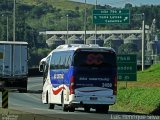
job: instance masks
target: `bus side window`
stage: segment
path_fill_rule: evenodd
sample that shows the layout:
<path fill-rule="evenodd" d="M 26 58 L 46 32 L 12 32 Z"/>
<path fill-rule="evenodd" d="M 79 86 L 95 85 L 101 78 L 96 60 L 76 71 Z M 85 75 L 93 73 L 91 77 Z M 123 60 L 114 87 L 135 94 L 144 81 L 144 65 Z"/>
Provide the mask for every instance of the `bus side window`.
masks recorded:
<path fill-rule="evenodd" d="M 58 64 L 58 69 L 61 69 L 61 60 L 62 62 L 61 58 L 62 59 L 60 55 L 58 61 L 59 61 Z"/>
<path fill-rule="evenodd" d="M 64 66 L 64 69 L 67 69 L 67 60 L 68 56 L 65 56 L 64 63 L 63 62 Z"/>
<path fill-rule="evenodd" d="M 66 52 L 62 52 L 61 55 L 61 60 L 60 64 L 61 68 L 59 69 L 65 69 L 65 64 Z"/>
<path fill-rule="evenodd" d="M 53 56 L 55 60 L 54 65 L 55 66 L 54 69 L 58 69 L 59 65 L 58 67 L 59 61 L 59 57 L 57 53 L 55 53 L 55 56 Z"/>
<path fill-rule="evenodd" d="M 68 59 L 68 67 L 71 66 L 71 56 L 69 56 Z"/>
<path fill-rule="evenodd" d="M 66 56 L 66 61 L 65 66 L 67 70 L 69 67 L 69 55 Z"/>
<path fill-rule="evenodd" d="M 55 69 L 55 65 L 56 61 L 54 58 L 52 65 L 52 69 Z"/>
<path fill-rule="evenodd" d="M 69 67 L 68 62 L 69 58 L 68 54 L 65 59 L 65 69 L 68 69 Z"/>

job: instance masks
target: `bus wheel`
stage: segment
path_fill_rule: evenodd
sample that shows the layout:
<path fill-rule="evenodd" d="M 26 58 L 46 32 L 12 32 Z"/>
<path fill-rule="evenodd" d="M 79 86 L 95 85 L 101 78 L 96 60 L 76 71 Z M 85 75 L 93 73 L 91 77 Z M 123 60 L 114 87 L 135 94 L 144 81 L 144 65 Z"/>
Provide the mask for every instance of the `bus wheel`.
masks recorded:
<path fill-rule="evenodd" d="M 86 106 L 84 108 L 85 113 L 86 112 L 90 112 L 90 107 Z"/>
<path fill-rule="evenodd" d="M 70 107 L 69 110 L 69 112 L 74 112 L 75 110 L 75 108 L 74 107 Z"/>
<path fill-rule="evenodd" d="M 63 102 L 62 104 L 62 110 L 65 112 L 69 111 L 68 110 L 67 104 L 66 106 Z"/>
<path fill-rule="evenodd" d="M 102 106 L 96 107 L 96 112 L 99 113 L 108 113 L 109 107 L 109 105 L 105 106 Z"/>
<path fill-rule="evenodd" d="M 49 109 L 54 109 L 55 105 L 55 104 L 50 103 L 49 105 Z"/>
<path fill-rule="evenodd" d="M 62 110 L 65 112 L 69 111 L 68 110 L 68 106 L 64 104 L 64 101 L 63 92 L 61 98 Z"/>
<path fill-rule="evenodd" d="M 48 92 L 47 90 L 46 97 L 46 104 L 48 104 Z"/>

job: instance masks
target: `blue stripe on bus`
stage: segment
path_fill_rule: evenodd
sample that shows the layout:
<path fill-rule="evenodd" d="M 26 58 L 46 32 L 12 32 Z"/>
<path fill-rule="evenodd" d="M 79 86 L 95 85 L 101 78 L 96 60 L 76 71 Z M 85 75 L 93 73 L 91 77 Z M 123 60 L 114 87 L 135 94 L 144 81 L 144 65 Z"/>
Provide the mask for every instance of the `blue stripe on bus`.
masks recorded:
<path fill-rule="evenodd" d="M 50 72 L 50 80 L 53 87 L 57 87 L 63 84 L 67 85 L 68 87 L 70 83 L 70 79 L 73 74 L 73 67 L 71 66 L 68 70 L 66 69 L 57 70 L 51 69 Z M 63 78 L 55 78 L 60 76 L 55 76 L 57 75 L 63 75 Z"/>

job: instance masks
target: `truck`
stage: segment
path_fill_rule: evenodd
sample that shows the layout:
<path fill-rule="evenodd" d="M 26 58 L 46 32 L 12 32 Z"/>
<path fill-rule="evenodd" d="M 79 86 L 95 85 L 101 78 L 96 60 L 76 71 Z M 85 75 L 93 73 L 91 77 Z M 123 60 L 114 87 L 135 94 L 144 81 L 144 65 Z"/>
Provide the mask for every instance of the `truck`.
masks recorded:
<path fill-rule="evenodd" d="M 28 44 L 27 42 L 17 41 L 0 41 L 0 90 L 7 89 L 14 89 L 19 91 L 20 92 L 27 92 L 27 88 L 28 74 L 28 47 L 27 49 Z"/>

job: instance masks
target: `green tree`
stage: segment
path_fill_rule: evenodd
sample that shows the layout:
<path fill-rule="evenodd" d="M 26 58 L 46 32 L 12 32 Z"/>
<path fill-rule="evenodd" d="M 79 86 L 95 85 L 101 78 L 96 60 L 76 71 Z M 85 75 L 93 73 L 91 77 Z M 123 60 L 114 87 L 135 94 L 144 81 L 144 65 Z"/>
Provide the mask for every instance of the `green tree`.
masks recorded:
<path fill-rule="evenodd" d="M 137 45 L 132 43 L 125 43 L 127 44 L 122 44 L 118 49 L 118 53 L 121 54 L 136 54 L 138 51 Z"/>
<path fill-rule="evenodd" d="M 44 48 L 42 49 L 43 48 L 38 48 L 38 49 L 34 47 L 32 48 L 30 48 L 29 51 L 29 67 L 38 67 L 39 63 L 42 58 L 46 57 L 51 50 L 49 49 Z"/>
<path fill-rule="evenodd" d="M 132 8 L 132 4 L 131 3 L 127 3 L 126 5 L 125 3 L 125 8 L 127 9 L 131 9 Z"/>

